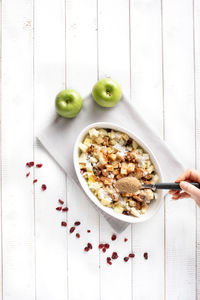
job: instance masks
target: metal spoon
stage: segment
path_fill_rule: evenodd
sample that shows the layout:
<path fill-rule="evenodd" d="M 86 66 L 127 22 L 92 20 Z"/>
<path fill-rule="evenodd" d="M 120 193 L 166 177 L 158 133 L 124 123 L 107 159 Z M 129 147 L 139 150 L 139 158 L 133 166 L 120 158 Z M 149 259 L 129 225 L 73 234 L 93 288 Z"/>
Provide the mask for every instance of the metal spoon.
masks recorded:
<path fill-rule="evenodd" d="M 164 183 L 146 184 L 141 184 L 137 178 L 133 177 L 125 177 L 120 179 L 116 182 L 115 186 L 119 191 L 121 193 L 133 193 L 141 189 L 149 188 L 154 190 L 158 189 L 171 190 L 181 190 L 180 185 L 179 183 Z M 189 182 L 193 185 L 200 189 L 200 183 L 194 182 Z"/>
<path fill-rule="evenodd" d="M 149 188 L 154 189 L 175 190 L 181 190 L 180 185 L 179 183 L 157 183 L 155 184 L 142 184 L 141 188 Z M 191 182 L 189 183 L 200 189 L 200 183 L 196 182 Z"/>

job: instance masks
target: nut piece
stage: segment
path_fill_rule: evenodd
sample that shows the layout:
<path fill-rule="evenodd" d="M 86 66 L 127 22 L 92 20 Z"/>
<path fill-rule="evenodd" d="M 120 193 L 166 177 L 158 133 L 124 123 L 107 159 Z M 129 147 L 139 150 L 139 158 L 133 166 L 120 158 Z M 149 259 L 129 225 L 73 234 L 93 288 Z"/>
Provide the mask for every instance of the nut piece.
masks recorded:
<path fill-rule="evenodd" d="M 120 191 L 118 192 L 125 193 L 133 193 L 139 190 L 141 186 L 141 185 L 138 179 L 134 177 L 125 177 L 120 179 L 116 182 L 115 187 Z"/>

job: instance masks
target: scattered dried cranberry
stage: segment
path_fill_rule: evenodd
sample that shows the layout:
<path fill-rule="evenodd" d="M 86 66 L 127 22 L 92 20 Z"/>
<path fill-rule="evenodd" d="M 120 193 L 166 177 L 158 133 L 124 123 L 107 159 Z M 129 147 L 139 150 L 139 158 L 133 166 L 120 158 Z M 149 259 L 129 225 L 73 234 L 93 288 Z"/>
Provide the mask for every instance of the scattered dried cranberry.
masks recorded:
<path fill-rule="evenodd" d="M 148 253 L 146 251 L 144 254 L 144 257 L 147 261 L 148 257 Z"/>
<path fill-rule="evenodd" d="M 88 230 L 86 231 L 89 233 L 92 231 Z"/>
<path fill-rule="evenodd" d="M 64 204 L 64 200 L 63 202 L 60 198 L 58 201 L 62 206 Z"/>
<path fill-rule="evenodd" d="M 80 238 L 80 234 L 78 233 L 76 233 L 76 237 L 79 238 Z"/>
<path fill-rule="evenodd" d="M 106 251 L 106 248 L 105 247 L 102 249 L 103 253 L 107 252 Z"/>
<path fill-rule="evenodd" d="M 111 238 L 111 240 L 114 240 L 112 241 L 116 240 L 116 235 L 114 233 Z"/>
<path fill-rule="evenodd" d="M 129 257 L 124 257 L 124 261 L 127 262 L 129 259 Z"/>
<path fill-rule="evenodd" d="M 68 211 L 68 207 L 66 207 L 62 209 L 63 212 L 67 212 Z"/>
<path fill-rule="evenodd" d="M 85 252 L 88 252 L 89 250 L 88 246 L 87 248 L 86 246 L 84 249 Z"/>
<path fill-rule="evenodd" d="M 26 175 L 26 177 L 29 177 L 30 173 L 29 171 Z"/>
<path fill-rule="evenodd" d="M 112 255 L 112 259 L 117 259 L 118 257 L 118 256 L 117 252 L 113 252 Z"/>
<path fill-rule="evenodd" d="M 126 215 L 130 215 L 130 212 L 126 210 L 127 211 L 123 211 L 123 214 Z"/>
<path fill-rule="evenodd" d="M 36 179 L 32 181 L 34 182 L 32 183 L 35 183 L 39 180 Z"/>
<path fill-rule="evenodd" d="M 41 188 L 44 192 L 47 188 L 48 187 L 44 184 L 42 184 Z"/>
<path fill-rule="evenodd" d="M 73 233 L 75 229 L 75 227 L 71 227 L 70 229 L 70 233 Z"/>
<path fill-rule="evenodd" d="M 107 261 L 111 261 L 111 257 L 107 257 Z"/>
<path fill-rule="evenodd" d="M 90 250 L 91 249 L 93 248 L 91 243 L 88 243 L 87 246 Z"/>
<path fill-rule="evenodd" d="M 79 226 L 81 223 L 78 221 L 74 222 L 75 227 L 76 226 Z"/>
<path fill-rule="evenodd" d="M 61 223 L 61 227 L 62 226 L 66 227 L 67 225 L 68 224 L 64 221 L 62 221 Z"/>
<path fill-rule="evenodd" d="M 129 256 L 130 258 L 134 258 L 135 256 L 135 254 L 134 253 L 130 253 Z"/>
<path fill-rule="evenodd" d="M 82 174 L 84 174 L 86 171 L 83 169 L 81 169 L 80 172 Z"/>
<path fill-rule="evenodd" d="M 127 242 L 129 240 L 126 238 L 124 238 L 124 242 Z"/>
<path fill-rule="evenodd" d="M 56 209 L 57 211 L 61 211 L 62 209 L 62 207 L 57 207 Z"/>
<path fill-rule="evenodd" d="M 44 165 L 40 164 L 36 164 L 37 169 L 38 168 L 40 168 Z"/>
<path fill-rule="evenodd" d="M 34 166 L 34 162 L 32 160 L 31 162 L 27 162 L 26 165 L 26 166 L 30 168 L 30 167 Z"/>
<path fill-rule="evenodd" d="M 104 244 L 99 244 L 98 248 L 101 249 L 104 247 Z"/>
<path fill-rule="evenodd" d="M 104 246 L 107 250 L 110 246 L 107 242 Z"/>

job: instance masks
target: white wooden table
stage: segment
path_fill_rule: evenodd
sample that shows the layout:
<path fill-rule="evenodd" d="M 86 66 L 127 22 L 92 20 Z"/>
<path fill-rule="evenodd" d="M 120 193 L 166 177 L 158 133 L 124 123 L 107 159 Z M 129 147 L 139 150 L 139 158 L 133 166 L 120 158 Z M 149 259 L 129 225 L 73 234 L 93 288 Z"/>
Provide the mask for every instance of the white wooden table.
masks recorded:
<path fill-rule="evenodd" d="M 124 92 L 156 131 L 167 143 L 185 166 L 199 168 L 200 128 L 200 0 L 18 0 L 1 0 L 2 43 L 1 54 L 1 168 L 1 195 L 0 300 L 139 300 L 187 300 L 200 299 L 200 213 L 191 200 L 167 201 L 157 215 L 147 223 L 130 226 L 112 244 L 112 250 L 117 250 L 120 257 L 111 267 L 105 262 L 107 254 L 100 253 L 97 247 L 100 241 L 109 241 L 113 231 L 103 218 L 94 210 L 56 164 L 39 144 L 35 137 L 50 119 L 54 108 L 54 100 L 56 93 L 67 87 L 77 89 L 83 97 L 89 93 L 93 85 L 99 78 L 110 76 L 121 84 Z M 69 234 L 59 224 L 66 218 L 70 226 L 76 219 L 81 221 L 80 240 Z M 33 160 L 44 165 L 41 169 L 31 169 L 30 177 L 26 178 L 25 162 Z M 64 199 L 70 209 L 68 215 L 56 212 L 58 198 Z M 132 251 L 136 254 L 135 259 L 125 264 L 123 257 Z M 93 243 L 93 250 L 86 254 L 83 249 L 87 242 Z M 146 250 L 149 254 L 149 260 L 145 261 L 142 255 Z M 42 183 L 47 184 L 47 190 L 43 193 L 40 188 Z M 34 178 L 38 178 L 38 183 L 32 184 Z M 128 243 L 123 242 L 124 237 L 128 237 Z"/>

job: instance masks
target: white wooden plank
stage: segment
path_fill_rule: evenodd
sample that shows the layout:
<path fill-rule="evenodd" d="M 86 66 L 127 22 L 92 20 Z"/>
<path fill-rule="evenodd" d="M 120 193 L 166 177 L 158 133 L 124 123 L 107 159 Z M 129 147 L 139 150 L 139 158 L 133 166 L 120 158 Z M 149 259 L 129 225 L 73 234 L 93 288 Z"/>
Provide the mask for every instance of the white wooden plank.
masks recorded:
<path fill-rule="evenodd" d="M 162 65 L 161 20 L 161 4 L 159 0 L 153 1 L 148 1 L 131 1 L 131 59 L 132 63 L 131 68 L 133 103 L 154 130 L 162 137 L 163 133 L 162 102 Z M 132 241 L 133 245 L 133 249 L 136 255 L 133 267 L 133 299 L 164 299 L 164 209 L 162 206 L 160 210 L 151 220 L 142 224 L 137 224 L 133 226 Z M 148 251 L 149 259 L 145 261 L 143 253 Z"/>
<path fill-rule="evenodd" d="M 35 213 L 36 223 L 35 227 L 36 237 L 36 298 L 39 300 L 47 299 L 52 300 L 56 299 L 63 300 L 68 298 L 67 249 L 67 237 L 66 228 L 61 226 L 61 222 L 67 220 L 67 212 L 57 212 L 55 207 L 60 206 L 57 199 L 61 199 L 66 203 L 67 199 L 66 194 L 66 179 L 63 172 L 41 146 L 35 141 L 35 162 L 44 164 L 41 169 L 36 169 L 34 176 L 38 181 L 35 185 Z M 41 129 L 49 122 L 54 110 L 54 101 L 56 95 L 65 85 L 65 1 L 36 1 L 34 9 L 34 72 L 35 93 L 34 111 L 35 133 L 37 135 Z M 47 186 L 47 191 L 41 192 L 41 186 L 44 182 Z"/>
<path fill-rule="evenodd" d="M 3 299 L 7 300 L 22 299 L 35 299 L 35 279 L 34 256 L 34 212 L 33 189 L 31 182 L 32 174 L 28 180 L 25 176 L 27 171 L 25 165 L 26 161 L 32 160 L 33 155 L 33 72 L 32 51 L 33 47 L 32 36 L 32 1 L 26 0 L 16 1 L 18 2 L 8 0 L 2 2 L 2 36 L 3 40 L 2 47 L 2 132 L 2 199 L 3 241 Z"/>
<path fill-rule="evenodd" d="M 99 55 L 98 65 L 99 73 L 99 78 L 103 78 L 108 76 L 116 80 L 120 84 L 125 95 L 130 96 L 130 67 L 129 44 L 129 1 L 120 0 L 116 0 L 114 4 L 112 0 L 98 0 L 98 43 L 99 47 L 98 51 Z M 132 280 L 131 261 L 125 263 L 123 259 L 126 256 L 131 252 L 131 225 L 122 234 L 117 234 L 117 238 L 115 241 L 111 241 L 113 230 L 103 217 L 101 217 L 100 228 L 100 242 L 107 242 L 110 244 L 110 248 L 105 254 L 101 252 L 100 258 L 101 266 L 101 295 L 102 299 L 109 299 L 110 297 L 113 299 L 132 299 Z M 106 261 L 106 257 L 111 256 L 114 251 L 118 252 L 119 258 L 115 261 L 113 260 L 112 266 L 108 265 Z M 124 237 L 128 238 L 128 242 L 124 242 Z"/>
<path fill-rule="evenodd" d="M 67 189 L 68 189 L 67 197 L 70 210 L 68 219 L 69 229 L 77 219 L 82 224 L 69 237 L 68 252 L 69 299 L 83 299 L 92 300 L 99 299 L 99 255 L 98 251 L 99 235 L 99 217 L 97 212 L 91 205 L 82 192 L 70 181 L 68 181 Z M 67 1 L 66 12 L 66 39 L 67 51 L 66 56 L 67 62 L 66 75 L 67 73 L 66 84 L 67 88 L 72 88 L 78 91 L 82 97 L 90 93 L 93 85 L 96 79 L 97 70 L 96 63 L 97 59 L 96 30 L 96 1 L 90 0 L 81 1 L 77 0 Z M 84 248 L 89 241 L 93 245 L 93 249 L 87 253 L 84 252 Z M 80 239 L 76 239 L 75 232 L 80 232 Z M 87 233 L 88 227 L 92 233 Z"/>
<path fill-rule="evenodd" d="M 0 300 L 4 299 L 3 298 L 3 254 L 2 249 L 3 245 L 2 240 L 3 236 L 2 235 L 2 193 L 0 195 L 0 236 L 0 292 Z M 0 75 L 0 81 L 2 84 L 2 3 L 0 0 L 0 22 L 1 26 L 0 35 Z M 2 168 L 1 168 L 0 172 L 0 189 L 2 192 Z M 0 136 L 1 146 L 2 144 L 2 127 L 0 123 Z M 2 167 L 2 145 L 0 148 L 0 155 L 1 165 Z M 0 85 L 0 98 L 3 99 L 1 98 L 2 94 L 2 85 Z M 0 114 L 1 112 L 1 107 L 0 109 Z"/>
<path fill-rule="evenodd" d="M 164 90 L 165 112 L 165 129 L 166 141 L 186 167 L 193 167 L 195 155 L 195 140 L 194 105 L 194 72 L 193 49 L 193 5 L 192 1 L 173 1 L 163 1 L 163 28 L 164 62 Z M 166 203 L 166 295 L 167 299 L 196 299 L 196 270 L 195 263 L 196 253 L 195 236 L 196 233 L 195 206 L 191 199 L 186 199 L 176 202 L 169 200 Z"/>
<path fill-rule="evenodd" d="M 200 172 L 200 89 L 199 85 L 200 75 L 200 1 L 196 0 L 194 2 L 193 14 L 194 12 L 194 38 L 195 44 L 194 42 L 195 66 L 195 88 L 196 120 L 196 167 Z M 197 281 L 196 285 L 197 289 L 197 299 L 200 299 L 200 209 L 198 206 L 197 208 L 197 221 L 196 225 L 197 235 L 197 268 L 196 273 L 197 277 Z"/>

